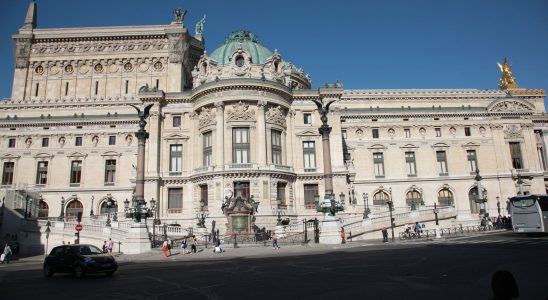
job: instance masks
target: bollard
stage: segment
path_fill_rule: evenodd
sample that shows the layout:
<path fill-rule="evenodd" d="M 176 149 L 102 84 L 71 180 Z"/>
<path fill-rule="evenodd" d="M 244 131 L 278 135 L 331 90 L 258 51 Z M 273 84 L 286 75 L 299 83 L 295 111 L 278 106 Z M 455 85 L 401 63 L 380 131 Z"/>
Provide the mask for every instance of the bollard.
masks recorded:
<path fill-rule="evenodd" d="M 427 229 L 426 234 L 426 240 L 430 239 L 429 238 L 429 232 Z"/>
<path fill-rule="evenodd" d="M 462 235 L 463 233 L 463 229 L 462 224 L 458 224 L 460 225 L 460 229 Z"/>
<path fill-rule="evenodd" d="M 234 234 L 234 243 L 233 247 L 235 248 L 239 247 L 237 245 L 237 236 L 238 235 Z"/>
<path fill-rule="evenodd" d="M 349 241 L 352 242 L 352 233 L 353 232 L 349 231 Z"/>
<path fill-rule="evenodd" d="M 118 242 L 119 246 L 118 252 L 120 255 L 121 251 L 121 241 Z"/>
<path fill-rule="evenodd" d="M 266 248 L 267 243 L 266 232 L 263 232 L 263 244 Z"/>

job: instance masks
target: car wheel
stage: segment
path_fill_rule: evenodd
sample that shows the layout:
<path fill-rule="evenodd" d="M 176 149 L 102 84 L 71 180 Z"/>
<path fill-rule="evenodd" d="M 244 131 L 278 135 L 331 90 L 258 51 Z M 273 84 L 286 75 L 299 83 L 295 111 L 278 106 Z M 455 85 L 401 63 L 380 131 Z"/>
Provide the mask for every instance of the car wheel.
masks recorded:
<path fill-rule="evenodd" d="M 52 266 L 47 265 L 45 266 L 44 266 L 43 270 L 45 278 L 46 277 L 52 277 L 53 273 L 53 271 L 51 267 Z"/>
<path fill-rule="evenodd" d="M 74 276 L 78 278 L 81 278 L 82 277 L 84 272 L 83 271 L 82 267 L 78 265 L 74 268 Z"/>

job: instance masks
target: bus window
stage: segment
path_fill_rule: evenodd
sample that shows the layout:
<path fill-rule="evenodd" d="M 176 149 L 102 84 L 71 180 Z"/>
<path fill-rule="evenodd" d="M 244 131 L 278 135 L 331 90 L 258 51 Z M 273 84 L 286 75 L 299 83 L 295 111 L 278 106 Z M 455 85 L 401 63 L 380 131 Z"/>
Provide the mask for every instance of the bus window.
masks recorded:
<path fill-rule="evenodd" d="M 534 199 L 528 198 L 530 199 L 513 199 L 511 202 L 513 206 L 519 208 L 523 208 L 530 207 L 534 205 L 536 201 Z"/>

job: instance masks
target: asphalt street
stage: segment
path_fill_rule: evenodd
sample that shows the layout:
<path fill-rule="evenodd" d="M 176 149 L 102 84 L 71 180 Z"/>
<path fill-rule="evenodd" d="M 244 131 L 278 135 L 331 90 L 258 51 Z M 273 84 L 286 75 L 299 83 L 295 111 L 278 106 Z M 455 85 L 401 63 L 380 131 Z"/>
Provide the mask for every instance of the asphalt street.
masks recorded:
<path fill-rule="evenodd" d="M 197 254 L 183 255 L 175 251 L 172 257 L 164 259 L 158 251 L 146 256 L 119 256 L 120 269 L 113 277 L 93 275 L 78 279 L 68 274 L 57 274 L 50 278 L 43 278 L 39 259 L 22 260 L 0 268 L 0 287 L 3 299 L 29 298 L 50 299 L 278 299 L 327 299 L 355 297 L 362 299 L 490 299 L 492 295 L 490 283 L 493 272 L 500 269 L 512 271 L 520 290 L 520 299 L 548 299 L 548 289 L 546 285 L 546 269 L 548 265 L 548 237 L 522 236 L 507 232 L 500 232 L 430 241 L 416 240 L 386 244 L 365 242 L 357 242 L 333 246 L 287 246 L 275 251 L 271 247 L 227 249 L 223 254 L 214 254 L 208 249 Z"/>

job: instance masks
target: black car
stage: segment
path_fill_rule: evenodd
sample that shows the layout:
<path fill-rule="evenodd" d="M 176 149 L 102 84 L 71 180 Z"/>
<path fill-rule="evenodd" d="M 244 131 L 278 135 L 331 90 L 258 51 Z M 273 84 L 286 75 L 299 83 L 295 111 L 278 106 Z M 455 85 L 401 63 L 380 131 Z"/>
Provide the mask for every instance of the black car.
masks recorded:
<path fill-rule="evenodd" d="M 113 274 L 117 269 L 118 265 L 114 257 L 108 254 L 104 254 L 102 250 L 95 246 L 82 244 L 76 244 L 74 245 L 64 245 L 55 247 L 45 259 L 43 266 L 44 275 L 47 277 L 51 277 L 54 273 L 72 273 L 77 277 L 81 277 L 85 274 L 98 273 L 104 273 L 109 276 Z"/>

